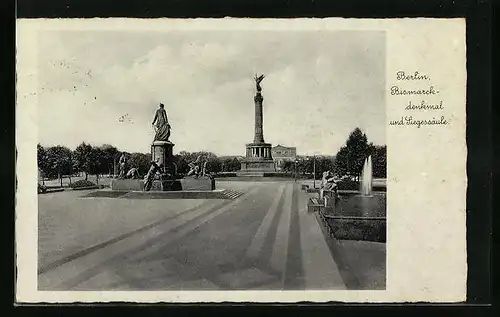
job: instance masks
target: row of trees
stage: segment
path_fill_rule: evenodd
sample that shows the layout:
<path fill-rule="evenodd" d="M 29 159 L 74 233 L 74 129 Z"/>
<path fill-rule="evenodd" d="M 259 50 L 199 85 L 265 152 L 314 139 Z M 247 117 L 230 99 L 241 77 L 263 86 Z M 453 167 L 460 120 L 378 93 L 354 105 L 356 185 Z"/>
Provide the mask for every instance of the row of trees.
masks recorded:
<path fill-rule="evenodd" d="M 316 175 L 314 176 L 318 179 L 322 177 L 323 172 L 328 171 L 332 171 L 334 166 L 334 157 L 324 156 L 308 156 L 304 157 L 297 157 L 296 161 L 284 161 L 282 168 L 282 172 L 287 173 L 297 173 L 297 177 L 306 177 Z"/>
<path fill-rule="evenodd" d="M 218 157 L 214 153 L 210 152 L 203 151 L 197 152 L 191 152 L 181 151 L 180 153 L 174 156 L 174 162 L 177 166 L 177 172 L 180 174 L 186 174 L 189 170 L 189 163 L 196 160 L 198 156 L 202 156 L 208 160 L 207 167 L 210 173 L 230 172 L 234 172 L 240 170 L 241 164 L 237 157 L 228 156 L 224 157 Z"/>
<path fill-rule="evenodd" d="M 387 152 L 386 146 L 380 146 L 369 143 L 366 135 L 357 127 L 349 136 L 344 146 L 342 146 L 335 157 L 322 156 L 310 157 L 298 157 L 296 162 L 285 162 L 281 169 L 286 173 L 296 173 L 300 176 L 312 175 L 315 169 L 316 178 L 321 178 L 323 172 L 328 170 L 332 171 L 338 176 L 360 177 L 365 159 L 372 155 L 373 177 L 386 178 Z M 43 178 L 60 178 L 62 183 L 62 175 L 70 176 L 81 172 L 85 173 L 85 180 L 89 175 L 116 174 L 120 154 L 123 153 L 115 147 L 110 145 L 94 146 L 83 142 L 73 150 L 63 146 L 42 147 L 39 143 L 37 151 L 38 166 Z M 208 159 L 207 167 L 211 173 L 232 172 L 240 170 L 241 164 L 237 157 L 228 156 L 224 157 L 218 157 L 212 152 L 190 152 L 182 151 L 173 157 L 179 174 L 186 174 L 189 170 L 188 164 L 201 155 Z M 140 175 L 146 175 L 151 159 L 151 154 L 123 152 L 127 156 L 128 167 L 138 167 Z"/>
<path fill-rule="evenodd" d="M 44 147 L 38 144 L 37 149 L 37 155 L 38 167 L 43 178 L 55 179 L 59 177 L 62 185 L 62 176 L 69 176 L 71 181 L 71 175 L 82 172 L 87 180 L 89 175 L 95 175 L 97 176 L 105 174 L 111 175 L 117 173 L 118 165 L 118 160 L 122 153 L 126 155 L 128 167 L 134 167 L 138 168 L 141 175 L 146 175 L 151 159 L 151 154 L 122 152 L 115 147 L 110 145 L 94 146 L 86 143 L 82 143 L 73 150 L 63 146 Z M 214 153 L 208 152 L 189 152 L 181 151 L 179 154 L 174 156 L 174 162 L 177 166 L 177 172 L 181 174 L 186 174 L 189 170 L 189 163 L 201 155 L 208 159 L 207 167 L 212 173 L 229 172 L 233 172 L 238 170 L 242 167 L 239 161 L 236 157 L 217 157 Z"/>
<path fill-rule="evenodd" d="M 340 149 L 335 157 L 322 156 L 308 157 L 297 157 L 296 161 L 288 161 L 283 163 L 282 170 L 286 173 L 296 173 L 300 177 L 312 175 L 315 170 L 315 177 L 319 179 L 325 171 L 331 171 L 339 177 L 347 176 L 358 179 L 362 171 L 365 159 L 370 156 L 372 157 L 372 168 L 373 176 L 379 178 L 385 178 L 387 174 L 387 147 L 376 145 L 368 141 L 366 134 L 362 132 L 359 128 L 355 128 L 350 134 L 346 142 Z"/>
<path fill-rule="evenodd" d="M 38 144 L 37 149 L 37 157 L 38 167 L 42 177 L 52 179 L 58 178 L 62 180 L 63 175 L 70 177 L 70 182 L 73 174 L 83 172 L 86 180 L 89 175 L 113 174 L 115 163 L 120 153 L 117 148 L 110 145 L 104 145 L 99 147 L 84 143 L 81 143 L 75 150 L 71 150 L 67 147 L 61 146 L 44 147 Z"/>

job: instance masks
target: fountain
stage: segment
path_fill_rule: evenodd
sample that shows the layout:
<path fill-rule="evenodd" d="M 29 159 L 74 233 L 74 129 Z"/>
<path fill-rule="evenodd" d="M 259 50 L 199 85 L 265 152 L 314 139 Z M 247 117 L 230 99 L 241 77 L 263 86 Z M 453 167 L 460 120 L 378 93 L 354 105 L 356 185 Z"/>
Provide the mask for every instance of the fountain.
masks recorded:
<path fill-rule="evenodd" d="M 380 189 L 381 185 L 376 186 L 374 191 L 373 184 L 373 179 L 372 156 L 365 159 L 362 171 L 359 178 L 359 190 L 339 189 L 335 190 L 333 194 L 335 199 L 329 199 L 332 195 L 323 185 L 328 177 L 324 175 L 319 197 L 310 197 L 308 203 L 308 211 L 317 212 L 329 231 L 336 239 L 345 240 L 354 240 L 372 242 L 386 242 L 386 193 Z M 325 196 L 325 192 L 329 194 L 324 202 Z"/>
<path fill-rule="evenodd" d="M 360 190 L 361 196 L 370 197 L 372 196 L 372 160 L 370 155 L 365 161 L 364 164 L 361 176 Z"/>

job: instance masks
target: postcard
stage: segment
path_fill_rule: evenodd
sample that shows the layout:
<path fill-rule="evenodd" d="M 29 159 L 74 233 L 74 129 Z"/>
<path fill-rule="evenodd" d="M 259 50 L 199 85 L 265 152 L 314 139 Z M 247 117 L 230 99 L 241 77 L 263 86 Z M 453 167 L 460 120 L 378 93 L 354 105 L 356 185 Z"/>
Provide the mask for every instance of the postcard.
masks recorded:
<path fill-rule="evenodd" d="M 17 94 L 16 117 L 17 176 L 16 203 L 16 299 L 19 303 L 162 302 L 351 302 L 459 302 L 466 299 L 467 269 L 466 234 L 466 54 L 465 19 L 396 19 L 109 19 L 21 19 L 17 21 Z"/>

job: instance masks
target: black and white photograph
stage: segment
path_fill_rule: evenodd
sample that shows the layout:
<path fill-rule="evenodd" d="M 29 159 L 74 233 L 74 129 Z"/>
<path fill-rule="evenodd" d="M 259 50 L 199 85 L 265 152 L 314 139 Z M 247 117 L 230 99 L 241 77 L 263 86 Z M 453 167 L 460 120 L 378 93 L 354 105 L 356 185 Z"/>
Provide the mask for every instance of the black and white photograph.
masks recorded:
<path fill-rule="evenodd" d="M 338 290 L 385 289 L 386 195 L 385 96 L 385 33 L 378 31 L 268 31 L 194 30 L 161 32 L 79 31 L 45 31 L 39 36 L 37 105 L 39 118 L 37 155 L 39 172 L 38 221 L 38 290 Z"/>
<path fill-rule="evenodd" d="M 464 24 L 459 20 L 441 21 L 419 20 L 308 19 L 286 20 L 233 19 L 157 20 L 99 19 L 95 20 L 22 21 L 19 28 L 17 141 L 19 145 L 17 241 L 18 288 L 28 302 L 112 302 L 193 302 L 402 301 L 462 298 L 466 288 L 465 205 L 465 85 Z"/>

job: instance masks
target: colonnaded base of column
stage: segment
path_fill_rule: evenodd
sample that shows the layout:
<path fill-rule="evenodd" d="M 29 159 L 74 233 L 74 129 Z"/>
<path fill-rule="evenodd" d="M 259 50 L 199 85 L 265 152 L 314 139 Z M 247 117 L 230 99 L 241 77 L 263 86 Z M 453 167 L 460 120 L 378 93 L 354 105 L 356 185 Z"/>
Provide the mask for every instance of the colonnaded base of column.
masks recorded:
<path fill-rule="evenodd" d="M 272 145 L 268 143 L 261 142 L 255 143 L 246 144 L 246 157 L 241 162 L 241 170 L 236 174 L 239 176 L 253 176 L 260 177 L 264 176 L 264 173 L 272 173 L 276 172 L 275 164 L 271 154 L 271 149 Z"/>

